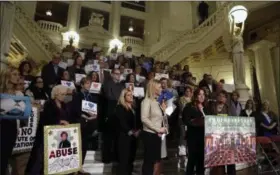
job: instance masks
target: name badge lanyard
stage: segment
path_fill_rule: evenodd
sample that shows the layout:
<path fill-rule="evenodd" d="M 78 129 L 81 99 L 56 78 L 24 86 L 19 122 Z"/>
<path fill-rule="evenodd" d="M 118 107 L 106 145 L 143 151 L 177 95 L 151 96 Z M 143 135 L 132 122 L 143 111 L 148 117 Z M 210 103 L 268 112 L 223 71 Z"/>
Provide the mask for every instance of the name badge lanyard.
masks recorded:
<path fill-rule="evenodd" d="M 91 96 L 89 92 L 87 95 L 83 92 L 82 92 L 84 96 L 84 98 L 86 101 L 90 101 L 88 100 L 89 98 L 89 96 Z"/>

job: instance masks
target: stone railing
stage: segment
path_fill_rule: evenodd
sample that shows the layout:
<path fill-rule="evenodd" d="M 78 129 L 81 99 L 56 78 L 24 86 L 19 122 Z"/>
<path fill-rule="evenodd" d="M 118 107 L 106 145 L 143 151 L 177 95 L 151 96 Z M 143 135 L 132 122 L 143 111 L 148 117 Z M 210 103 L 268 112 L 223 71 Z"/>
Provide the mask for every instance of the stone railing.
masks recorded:
<path fill-rule="evenodd" d="M 43 20 L 39 20 L 38 22 L 37 20 L 37 23 L 40 27 L 42 30 L 49 32 L 60 32 L 63 27 L 64 26 L 58 23 L 47 21 Z"/>
<path fill-rule="evenodd" d="M 224 4 L 219 8 L 219 9 L 200 25 L 196 28 L 191 30 L 186 31 L 182 33 L 170 42 L 165 42 L 160 48 L 156 51 L 152 49 L 150 54 L 153 57 L 160 60 L 166 60 L 170 54 L 171 54 L 179 49 L 184 45 L 188 43 L 191 44 L 198 42 L 197 40 L 202 36 L 205 36 L 210 31 L 218 25 L 220 24 L 220 22 L 227 18 L 227 13 L 228 9 L 234 4 L 232 2 L 228 2 Z"/>
<path fill-rule="evenodd" d="M 22 32 L 26 32 L 27 35 L 31 38 L 33 39 L 28 42 L 33 42 L 42 49 L 43 52 L 49 56 L 46 56 L 50 59 L 51 58 L 53 53 L 55 52 L 59 52 L 61 50 L 60 49 L 45 33 L 36 22 L 31 19 L 21 7 L 17 6 L 16 5 L 15 18 L 15 23 L 25 31 L 20 31 Z"/>
<path fill-rule="evenodd" d="M 144 43 L 143 39 L 135 37 L 129 36 L 123 36 L 122 39 L 124 43 L 124 45 L 129 46 L 139 46 L 143 47 Z"/>

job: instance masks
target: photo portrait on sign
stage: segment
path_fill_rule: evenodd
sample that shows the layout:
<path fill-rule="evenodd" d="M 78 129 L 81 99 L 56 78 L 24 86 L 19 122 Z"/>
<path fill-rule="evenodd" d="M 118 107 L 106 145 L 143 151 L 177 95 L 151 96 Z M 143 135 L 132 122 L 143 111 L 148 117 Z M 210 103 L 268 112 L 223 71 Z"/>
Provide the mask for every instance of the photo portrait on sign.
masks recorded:
<path fill-rule="evenodd" d="M 15 145 L 13 149 L 13 154 L 25 152 L 31 151 L 35 140 L 36 132 L 39 119 L 39 117 L 38 108 L 34 107 L 32 107 L 32 112 L 29 118 L 28 117 L 28 122 L 26 126 L 21 126 L 18 131 L 18 136 Z M 23 123 L 24 123 L 24 121 L 20 121 Z"/>
<path fill-rule="evenodd" d="M 48 126 L 44 126 L 44 144 L 45 142 L 44 149 L 44 174 L 66 174 L 79 171 L 82 165 L 81 139 L 80 128 L 80 124 L 72 124 L 63 126 L 62 125 Z"/>
<path fill-rule="evenodd" d="M 68 133 L 64 131 L 63 132 L 62 131 L 60 135 L 61 139 L 61 141 L 60 141 L 58 149 L 59 148 L 67 148 L 71 147 L 71 143 L 68 139 Z"/>
<path fill-rule="evenodd" d="M 206 116 L 205 119 L 205 167 L 211 167 L 216 166 L 236 164 L 245 163 L 255 163 L 256 159 L 256 142 L 255 119 L 251 117 L 234 117 L 210 116 Z"/>
<path fill-rule="evenodd" d="M 17 96 L 5 94 L 0 94 L 0 119 L 4 118 L 5 119 L 29 119 L 27 118 L 31 115 L 31 111 L 32 109 L 30 97 L 22 96 Z"/>

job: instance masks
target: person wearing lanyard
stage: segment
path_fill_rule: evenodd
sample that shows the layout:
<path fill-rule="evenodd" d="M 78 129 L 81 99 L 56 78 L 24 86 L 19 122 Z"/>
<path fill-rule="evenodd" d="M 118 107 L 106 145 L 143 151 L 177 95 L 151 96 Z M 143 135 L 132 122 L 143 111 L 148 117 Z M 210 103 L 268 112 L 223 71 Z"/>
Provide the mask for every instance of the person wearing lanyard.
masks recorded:
<path fill-rule="evenodd" d="M 81 91 L 75 94 L 71 103 L 71 109 L 70 107 L 72 118 L 71 116 L 72 122 L 73 123 L 80 123 L 81 125 L 82 146 L 82 163 L 84 163 L 84 160 L 86 155 L 88 144 L 89 139 L 93 132 L 94 132 L 94 128 L 92 128 L 90 123 L 97 122 L 97 116 L 98 115 L 87 112 L 82 111 L 82 101 L 84 100 L 89 102 L 93 102 L 92 97 L 89 91 L 91 84 L 91 79 L 87 77 L 83 77 L 85 78 L 82 78 L 80 83 L 81 87 Z M 83 174 L 89 174 L 82 170 L 78 173 Z"/>

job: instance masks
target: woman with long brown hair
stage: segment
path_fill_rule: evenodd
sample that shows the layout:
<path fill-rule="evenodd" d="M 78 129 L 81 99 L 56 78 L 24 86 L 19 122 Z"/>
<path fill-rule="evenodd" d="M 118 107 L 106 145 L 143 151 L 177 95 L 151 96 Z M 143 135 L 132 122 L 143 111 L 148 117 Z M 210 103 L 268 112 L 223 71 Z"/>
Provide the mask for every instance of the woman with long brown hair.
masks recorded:
<path fill-rule="evenodd" d="M 1 119 L 0 117 L 1 137 L 1 167 L 1 174 L 6 174 L 8 163 L 9 158 L 11 157 L 12 151 L 16 141 L 18 130 L 18 124 L 17 120 L 13 119 Z M 17 91 L 18 84 L 20 79 L 20 75 L 18 70 L 15 68 L 9 67 L 4 71 L 0 73 L 0 93 L 14 95 L 23 95 L 21 92 Z"/>
<path fill-rule="evenodd" d="M 187 138 L 188 151 L 189 155 L 188 160 L 186 171 L 186 175 L 190 175 L 194 174 L 194 169 L 196 169 L 196 174 L 199 175 L 204 175 L 204 119 L 206 111 L 205 110 L 204 105 L 205 97 L 205 93 L 203 89 L 198 88 L 194 91 L 193 96 L 192 102 L 187 104 L 186 105 L 184 109 L 182 114 L 182 118 L 184 123 L 188 127 Z"/>

